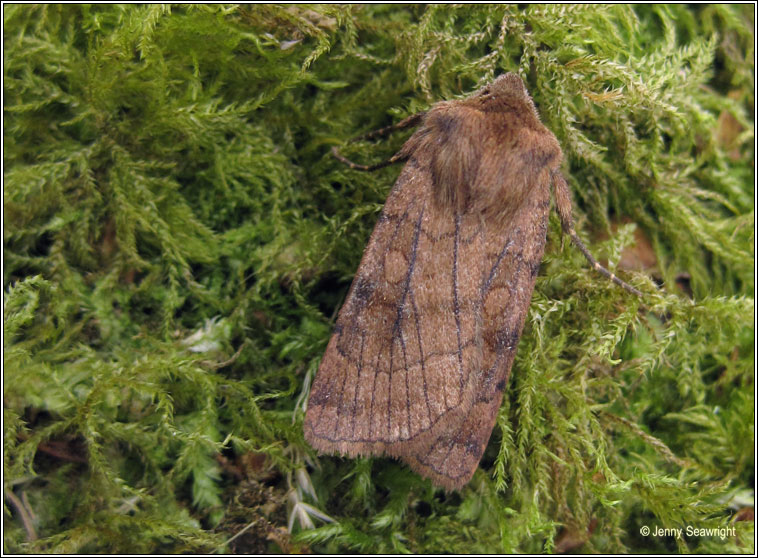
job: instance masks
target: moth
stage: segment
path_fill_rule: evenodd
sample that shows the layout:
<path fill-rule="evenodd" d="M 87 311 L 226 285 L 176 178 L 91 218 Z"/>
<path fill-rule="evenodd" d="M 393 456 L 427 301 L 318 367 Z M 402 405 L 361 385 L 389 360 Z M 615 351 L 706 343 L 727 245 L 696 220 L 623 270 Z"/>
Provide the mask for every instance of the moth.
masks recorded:
<path fill-rule="evenodd" d="M 638 297 L 641 293 L 605 269 L 593 258 L 574 231 L 569 188 L 559 170 L 563 156 L 556 137 L 541 123 L 535 106 L 519 75 L 506 73 L 465 99 L 440 102 L 394 127 L 418 124 L 418 128 L 393 158 L 372 168 L 353 164 L 334 151 L 337 157 L 355 168 L 368 170 L 399 161 L 406 161 L 374 229 L 311 388 L 304 424 L 305 438 L 317 451 L 351 456 L 386 455 L 402 460 L 413 470 L 445 489 L 459 489 L 471 479 L 488 442 L 510 373 L 545 246 L 552 189 L 563 230 L 597 270 Z"/>

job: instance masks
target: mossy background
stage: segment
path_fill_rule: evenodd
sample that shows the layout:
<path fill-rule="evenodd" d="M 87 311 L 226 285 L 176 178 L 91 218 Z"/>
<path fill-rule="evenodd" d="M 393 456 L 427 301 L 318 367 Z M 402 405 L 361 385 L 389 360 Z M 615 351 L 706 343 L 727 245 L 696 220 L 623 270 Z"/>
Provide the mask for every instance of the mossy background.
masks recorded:
<path fill-rule="evenodd" d="M 4 552 L 601 552 L 753 552 L 754 442 L 754 6 L 400 6 L 272 6 L 4 5 Z M 393 460 L 317 457 L 303 440 L 302 421 L 307 392 L 368 238 L 399 168 L 368 174 L 348 169 L 330 156 L 330 147 L 445 100 L 465 95 L 506 70 L 523 76 L 545 122 L 565 148 L 564 171 L 573 190 L 578 229 L 596 255 L 646 294 L 640 301 L 592 271 L 577 249 L 562 240 L 555 215 L 512 377 L 490 445 L 472 482 L 459 492 L 446 494 Z M 390 156 L 408 134 L 401 132 L 387 142 L 353 144 L 344 152 L 356 161 L 375 162 Z M 644 537 L 642 528 L 735 528 L 726 536 Z"/>

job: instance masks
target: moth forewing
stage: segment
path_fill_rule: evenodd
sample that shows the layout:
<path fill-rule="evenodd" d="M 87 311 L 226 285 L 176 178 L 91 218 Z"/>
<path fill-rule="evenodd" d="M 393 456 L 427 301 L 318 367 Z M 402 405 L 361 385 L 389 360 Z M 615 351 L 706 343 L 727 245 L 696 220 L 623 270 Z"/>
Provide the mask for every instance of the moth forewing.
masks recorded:
<path fill-rule="evenodd" d="M 312 387 L 304 424 L 306 439 L 316 450 L 353 456 L 386 454 L 400 459 L 434 483 L 448 489 L 459 489 L 470 480 L 487 445 L 510 373 L 544 249 L 550 204 L 550 184 L 554 183 L 557 208 L 564 230 L 578 243 L 571 221 L 571 206 L 566 185 L 559 172 L 562 156 L 557 139 L 541 122 L 521 79 L 509 72 L 464 100 L 440 102 L 420 117 L 410 117 L 400 124 L 420 122 L 419 128 L 388 163 L 407 160 L 371 236 Z M 380 168 L 355 165 L 337 153 L 337 157 L 358 169 Z M 591 258 L 579 240 L 579 248 Z"/>

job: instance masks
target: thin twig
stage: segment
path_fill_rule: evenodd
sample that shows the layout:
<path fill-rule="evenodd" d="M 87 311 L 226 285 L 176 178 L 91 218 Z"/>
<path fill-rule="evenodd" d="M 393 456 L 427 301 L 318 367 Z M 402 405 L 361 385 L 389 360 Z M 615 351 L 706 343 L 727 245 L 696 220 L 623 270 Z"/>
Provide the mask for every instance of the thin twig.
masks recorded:
<path fill-rule="evenodd" d="M 18 513 L 21 519 L 23 525 L 27 533 L 27 539 L 29 542 L 37 540 L 37 535 L 33 525 L 33 521 L 27 510 L 23 504 L 11 490 L 5 489 L 5 498 L 11 503 Z"/>
<path fill-rule="evenodd" d="M 65 461 L 80 463 L 86 463 L 88 462 L 87 458 L 71 453 L 60 447 L 60 442 L 51 441 L 47 443 L 43 442 L 38 445 L 37 449 L 42 452 Z"/>
<path fill-rule="evenodd" d="M 227 546 L 233 541 L 240 536 L 257 524 L 260 520 L 260 518 L 257 518 L 226 541 L 223 546 Z"/>
<path fill-rule="evenodd" d="M 235 362 L 240 355 L 246 343 L 243 343 L 238 349 L 232 357 L 225 361 L 220 363 L 205 360 L 201 362 L 204 365 L 215 370 L 225 367 Z"/>

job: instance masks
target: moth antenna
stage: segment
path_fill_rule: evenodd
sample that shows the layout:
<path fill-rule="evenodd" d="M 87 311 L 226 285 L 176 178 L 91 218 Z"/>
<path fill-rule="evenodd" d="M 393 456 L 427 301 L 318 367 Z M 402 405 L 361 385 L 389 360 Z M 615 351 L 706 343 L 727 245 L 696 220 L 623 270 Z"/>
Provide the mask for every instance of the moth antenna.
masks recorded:
<path fill-rule="evenodd" d="M 340 154 L 336 146 L 332 147 L 332 155 L 338 160 L 352 169 L 364 171 L 373 171 L 406 160 L 408 156 L 400 156 L 396 154 L 389 159 L 373 165 L 362 165 L 349 160 Z"/>
<path fill-rule="evenodd" d="M 592 255 L 577 235 L 572 226 L 568 233 L 572 241 L 583 254 L 593 267 L 596 270 L 627 291 L 639 297 L 643 296 L 642 292 L 622 280 L 599 263 Z"/>
<path fill-rule="evenodd" d="M 559 172 L 553 172 L 553 184 L 557 210 L 561 221 L 563 232 L 569 236 L 571 240 L 587 259 L 594 269 L 627 291 L 639 297 L 643 297 L 643 293 L 616 276 L 616 275 L 601 265 L 592 255 L 578 236 L 573 226 L 572 210 L 569 191 L 566 181 Z"/>
<path fill-rule="evenodd" d="M 403 120 L 397 123 L 353 138 L 347 143 L 353 143 L 365 140 L 370 140 L 388 135 L 392 132 L 398 130 L 417 125 L 426 113 L 426 110 L 410 116 Z M 396 154 L 389 159 L 373 165 L 362 165 L 349 160 L 341 154 L 335 145 L 332 149 L 332 155 L 338 160 L 352 169 L 364 171 L 373 171 L 406 160 L 407 156 Z"/>
<path fill-rule="evenodd" d="M 414 114 L 395 124 L 381 128 L 354 138 L 349 141 L 349 143 L 365 140 L 370 140 L 388 135 L 394 131 L 417 125 L 427 112 L 422 110 L 421 112 Z"/>

